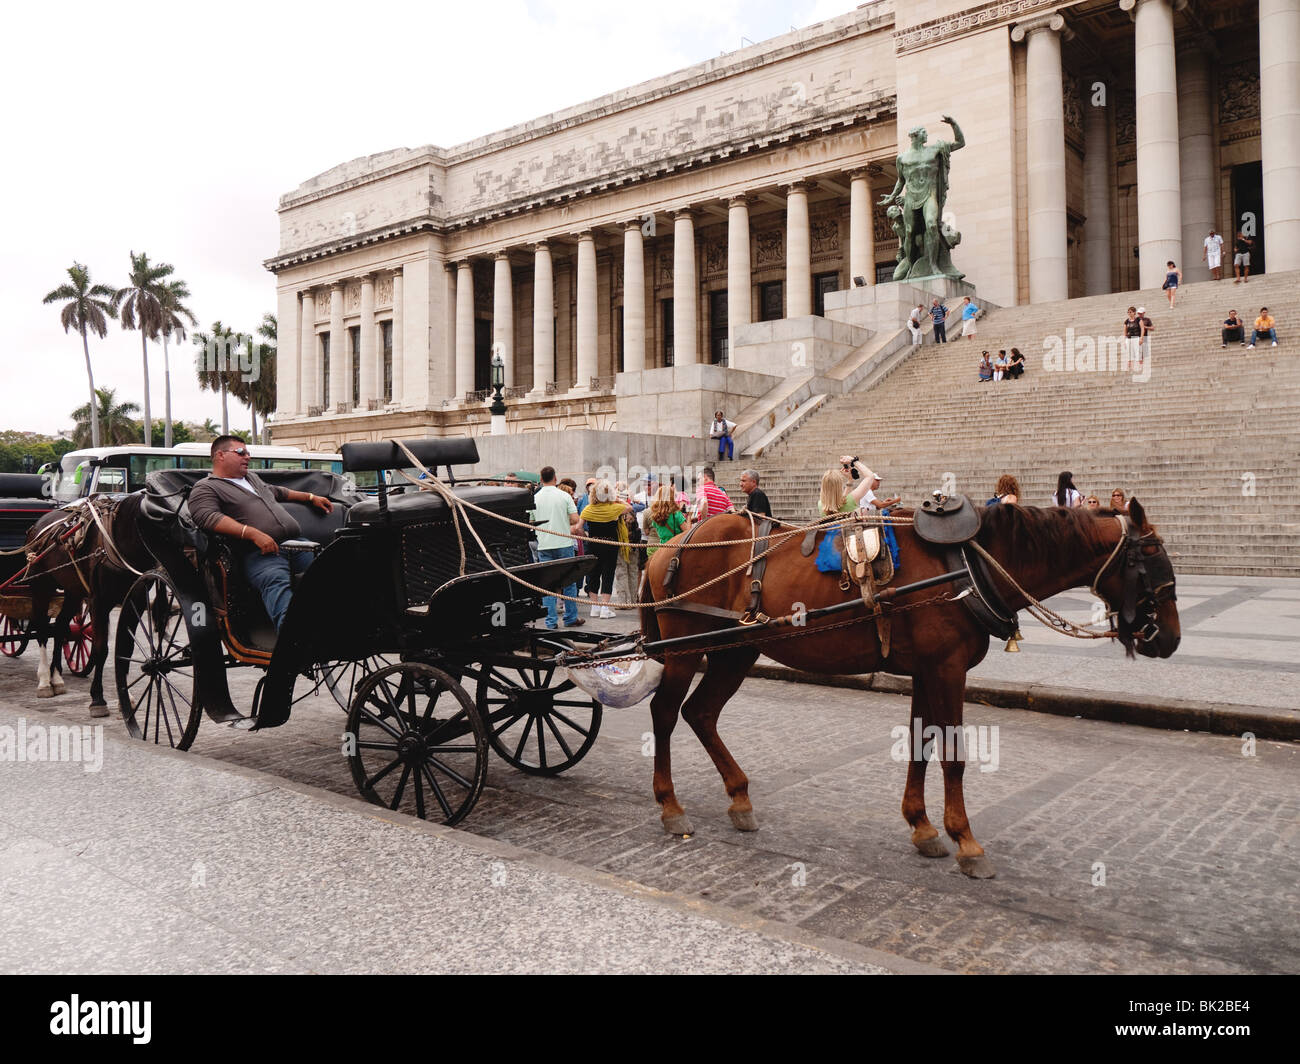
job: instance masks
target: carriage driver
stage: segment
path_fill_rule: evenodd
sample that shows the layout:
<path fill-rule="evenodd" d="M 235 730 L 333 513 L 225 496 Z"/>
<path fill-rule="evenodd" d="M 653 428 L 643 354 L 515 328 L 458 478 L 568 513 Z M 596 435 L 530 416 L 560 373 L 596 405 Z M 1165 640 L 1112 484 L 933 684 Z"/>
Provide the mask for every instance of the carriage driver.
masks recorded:
<path fill-rule="evenodd" d="M 198 527 L 244 541 L 241 559 L 247 581 L 261 594 L 268 615 L 279 632 L 291 598 L 291 568 L 302 573 L 310 564 L 314 556 L 308 551 L 279 552 L 279 544 L 302 535 L 298 522 L 279 504 L 284 501 L 303 502 L 314 506 L 323 513 L 333 512 L 330 498 L 267 484 L 249 470 L 249 450 L 237 436 L 220 435 L 211 443 L 212 473 L 195 485 L 187 499 L 192 517 Z"/>

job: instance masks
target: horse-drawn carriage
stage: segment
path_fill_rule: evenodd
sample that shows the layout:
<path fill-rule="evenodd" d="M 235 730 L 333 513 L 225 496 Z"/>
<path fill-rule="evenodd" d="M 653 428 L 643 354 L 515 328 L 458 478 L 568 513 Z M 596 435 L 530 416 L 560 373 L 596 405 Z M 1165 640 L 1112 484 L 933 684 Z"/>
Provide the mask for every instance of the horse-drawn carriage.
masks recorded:
<path fill-rule="evenodd" d="M 473 531 L 441 495 L 425 491 L 393 493 L 381 473 L 410 466 L 412 460 L 393 443 L 343 445 L 346 472 L 381 472 L 377 496 L 358 495 L 344 477 L 324 472 L 266 475 L 268 481 L 331 498 L 335 509 L 326 516 L 302 504 L 286 503 L 308 538 L 281 545 L 317 555 L 298 581 L 278 637 L 257 594 L 243 579 L 226 537 L 205 535 L 189 519 L 186 498 L 202 471 L 170 470 L 151 474 L 139 524 L 158 566 L 138 578 L 124 601 L 114 648 L 120 709 L 131 736 L 187 750 L 203 717 L 243 729 L 278 727 L 289 718 L 300 680 L 323 680 L 347 711 L 344 746 L 359 791 L 371 801 L 454 824 L 471 810 L 485 782 L 488 747 L 525 772 L 549 775 L 564 771 L 585 756 L 600 730 L 601 705 L 575 688 L 558 669 L 553 656 L 578 640 L 600 641 L 598 633 L 557 638 L 528 624 L 544 615 L 539 589 L 560 589 L 591 569 L 594 558 L 531 561 L 529 514 L 533 501 L 527 488 L 494 485 L 460 486 L 456 497 L 514 523 L 481 520 Z M 414 441 L 409 453 L 427 467 L 451 466 L 479 460 L 473 439 Z M 227 670 L 240 665 L 264 669 L 247 713 L 234 705 L 227 681 Z"/>
<path fill-rule="evenodd" d="M 31 528 L 55 506 L 45 477 L 37 474 L 0 473 L 0 653 L 8 657 L 18 657 L 25 651 L 32 636 L 33 625 L 31 588 L 26 579 L 26 541 Z M 92 633 L 89 612 L 83 607 L 70 622 L 69 637 L 62 647 L 68 671 L 82 678 L 90 672 Z M 51 600 L 48 610 L 51 617 L 56 616 L 64 604 L 61 596 Z"/>

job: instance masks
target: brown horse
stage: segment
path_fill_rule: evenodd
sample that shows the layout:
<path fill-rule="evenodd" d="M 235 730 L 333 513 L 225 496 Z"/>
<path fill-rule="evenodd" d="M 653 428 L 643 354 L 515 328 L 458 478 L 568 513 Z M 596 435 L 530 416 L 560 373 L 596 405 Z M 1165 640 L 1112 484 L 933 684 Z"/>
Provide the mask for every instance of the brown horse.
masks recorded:
<path fill-rule="evenodd" d="M 732 800 L 728 815 L 738 830 L 757 829 L 746 777 L 717 734 L 717 719 L 761 652 L 786 665 L 813 673 L 850 674 L 879 671 L 912 676 L 912 729 L 961 727 L 966 674 L 988 653 L 989 636 L 947 585 L 901 595 L 891 608 L 892 642 L 883 661 L 876 628 L 864 611 L 807 620 L 805 626 L 780 630 L 787 637 L 708 651 L 705 674 L 687 699 L 686 694 L 704 651 L 666 655 L 661 683 L 651 703 L 655 741 L 653 788 L 666 831 L 683 836 L 694 830 L 675 794 L 671 776 L 670 741 L 680 711 L 712 759 Z M 976 539 L 1027 593 L 1040 601 L 1069 588 L 1094 586 L 1120 618 L 1118 636 L 1129 654 L 1166 658 L 1181 640 L 1171 567 L 1162 544 L 1136 499 L 1131 501 L 1127 525 L 1111 511 L 1002 505 L 983 510 Z M 642 633 L 647 640 L 701 634 L 737 624 L 723 616 L 648 605 L 696 587 L 745 562 L 751 551 L 749 544 L 673 551 L 669 544 L 649 559 L 641 596 Z M 817 571 L 813 558 L 801 555 L 799 536 L 787 538 L 770 552 L 762 589 L 762 609 L 773 619 L 851 600 L 859 591 L 842 592 L 838 575 Z M 995 870 L 971 831 L 963 800 L 964 758 L 946 745 L 940 753 L 945 786 L 944 827 L 957 845 L 960 870 L 975 878 L 992 878 Z M 949 855 L 927 815 L 924 797 L 925 751 L 913 748 L 902 805 L 913 843 L 927 858 Z M 907 524 L 896 530 L 901 561 L 895 587 L 949 572 L 942 549 L 921 540 Z M 742 571 L 689 597 L 688 603 L 740 614 L 749 603 L 750 578 Z M 749 517 L 721 514 L 704 522 L 690 542 L 700 544 L 751 537 Z M 1025 596 L 997 577 L 994 588 L 1012 611 L 1026 606 Z M 681 557 L 673 591 L 665 590 L 664 577 L 674 554 Z"/>
<path fill-rule="evenodd" d="M 112 610 L 121 605 L 138 573 L 157 564 L 137 531 L 143 492 L 108 502 L 104 496 L 85 501 L 74 513 L 60 508 L 45 515 L 32 527 L 27 540 L 29 554 L 38 556 L 27 565 L 32 595 L 33 635 L 40 648 L 37 697 L 63 694 L 66 689 L 62 676 L 63 644 L 68 640 L 70 620 L 79 614 L 83 602 L 89 602 L 92 621 L 92 661 L 90 714 L 93 718 L 109 715 L 103 696 L 103 671 L 108 649 L 109 616 Z M 49 602 L 62 590 L 65 602 L 56 619 L 48 618 Z M 64 536 L 77 522 L 86 524 L 85 538 Z M 93 504 L 99 509 L 100 521 L 96 523 L 86 507 Z M 47 658 L 46 642 L 53 636 L 53 658 Z"/>

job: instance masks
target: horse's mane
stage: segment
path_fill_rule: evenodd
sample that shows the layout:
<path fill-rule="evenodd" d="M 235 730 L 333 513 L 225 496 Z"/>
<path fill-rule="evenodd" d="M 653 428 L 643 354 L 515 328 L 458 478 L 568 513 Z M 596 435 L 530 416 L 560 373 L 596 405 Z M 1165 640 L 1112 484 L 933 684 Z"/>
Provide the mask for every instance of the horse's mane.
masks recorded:
<path fill-rule="evenodd" d="M 1113 518 L 1116 511 L 1058 507 L 1046 508 L 1002 504 L 984 509 L 981 529 L 976 539 L 987 549 L 995 542 L 1008 548 L 1016 558 L 1047 564 L 1059 564 L 1064 558 L 1096 555 L 1103 546 L 1101 533 L 1107 526 L 1100 518 Z"/>

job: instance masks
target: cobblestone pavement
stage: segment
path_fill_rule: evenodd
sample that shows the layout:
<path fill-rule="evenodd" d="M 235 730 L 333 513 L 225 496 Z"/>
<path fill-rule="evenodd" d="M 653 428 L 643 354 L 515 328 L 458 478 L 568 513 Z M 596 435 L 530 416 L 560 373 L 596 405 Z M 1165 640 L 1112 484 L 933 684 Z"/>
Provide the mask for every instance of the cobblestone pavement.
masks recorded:
<path fill-rule="evenodd" d="M 684 724 L 675 735 L 673 767 L 678 794 L 695 821 L 697 835 L 684 841 L 663 834 L 650 790 L 647 708 L 608 712 L 598 742 L 584 761 L 559 779 L 530 778 L 494 759 L 486 792 L 461 828 L 689 898 L 696 897 L 950 970 L 970 972 L 1295 972 L 1300 969 L 1300 826 L 1300 745 L 1260 741 L 1250 757 L 1243 741 L 968 705 L 966 723 L 997 728 L 997 770 L 967 769 L 966 799 L 974 830 L 998 869 L 998 879 L 977 882 L 960 875 L 953 860 L 925 860 L 912 851 L 899 810 L 906 765 L 891 758 L 891 727 L 907 722 L 907 700 L 894 696 L 751 679 L 721 717 L 722 735 L 749 776 L 761 831 L 746 835 L 730 829 L 723 789 L 710 761 Z M 194 751 L 356 797 L 339 745 L 345 717 L 324 694 L 302 700 L 286 727 L 247 734 L 204 721 Z M 0 705 L 44 721 L 87 723 L 85 681 L 70 680 L 68 696 L 35 700 L 33 650 L 23 660 L 0 660 Z M 249 705 L 256 672 L 232 673 L 236 704 Z M 932 818 L 941 821 L 941 773 L 931 770 L 926 792 Z M 125 734 L 116 715 L 106 722 L 109 734 Z"/>

